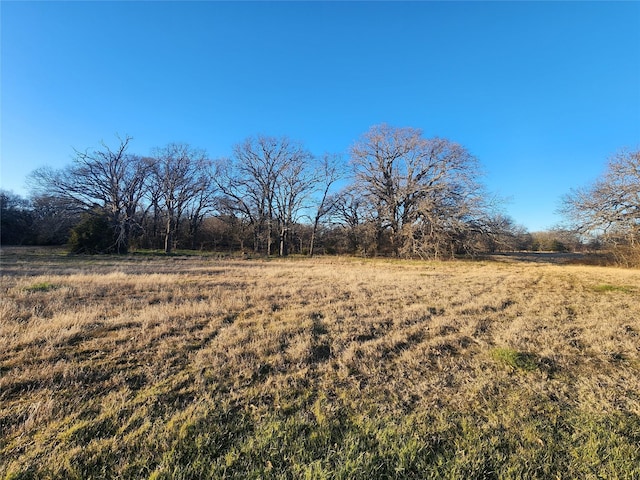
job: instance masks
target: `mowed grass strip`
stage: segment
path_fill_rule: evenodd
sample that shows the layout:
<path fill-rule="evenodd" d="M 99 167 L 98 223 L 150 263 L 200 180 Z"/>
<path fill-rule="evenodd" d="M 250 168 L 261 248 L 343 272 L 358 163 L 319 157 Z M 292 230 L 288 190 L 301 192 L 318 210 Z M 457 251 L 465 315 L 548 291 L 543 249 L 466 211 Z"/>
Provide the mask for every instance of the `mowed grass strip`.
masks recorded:
<path fill-rule="evenodd" d="M 188 257 L 44 257 L 41 252 L 31 260 L 27 254 L 3 270 L 0 289 L 0 478 L 368 478 L 640 478 L 640 328 L 639 271 L 599 267 L 457 262 L 441 263 L 330 258 L 261 261 Z"/>

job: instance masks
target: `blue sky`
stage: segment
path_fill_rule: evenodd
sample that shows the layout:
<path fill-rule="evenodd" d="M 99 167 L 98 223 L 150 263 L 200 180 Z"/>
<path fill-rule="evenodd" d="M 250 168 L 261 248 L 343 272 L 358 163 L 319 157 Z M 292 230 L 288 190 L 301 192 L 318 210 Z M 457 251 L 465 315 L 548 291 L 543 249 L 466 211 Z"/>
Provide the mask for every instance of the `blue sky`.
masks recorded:
<path fill-rule="evenodd" d="M 380 123 L 421 128 L 427 137 L 442 136 L 462 144 L 481 160 L 489 190 L 509 200 L 504 211 L 532 231 L 548 228 L 560 220 L 553 214 L 563 193 L 593 181 L 604 169 L 607 157 L 624 147 L 640 148 L 640 2 L 348 2 L 1 2 L 1 156 L 0 187 L 25 195 L 25 176 L 41 165 L 61 167 L 71 162 L 74 148 L 82 150 L 116 142 L 116 134 L 133 136 L 132 152 L 144 155 L 170 142 L 184 142 L 206 150 L 212 158 L 229 155 L 234 144 L 253 134 L 286 135 L 305 144 L 313 153 L 344 152 L 371 126 Z"/>

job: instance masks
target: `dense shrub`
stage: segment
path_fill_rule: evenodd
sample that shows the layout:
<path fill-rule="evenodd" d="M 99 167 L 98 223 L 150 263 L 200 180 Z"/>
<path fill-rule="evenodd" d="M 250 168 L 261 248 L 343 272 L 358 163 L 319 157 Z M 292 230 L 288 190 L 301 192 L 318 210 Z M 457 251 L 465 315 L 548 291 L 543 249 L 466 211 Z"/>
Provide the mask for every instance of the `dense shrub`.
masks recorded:
<path fill-rule="evenodd" d="M 69 248 L 72 253 L 94 254 L 99 253 L 113 253 L 116 246 L 114 240 L 114 230 L 105 215 L 100 214 L 88 214 L 82 217 L 81 222 L 72 229 L 69 241 Z"/>

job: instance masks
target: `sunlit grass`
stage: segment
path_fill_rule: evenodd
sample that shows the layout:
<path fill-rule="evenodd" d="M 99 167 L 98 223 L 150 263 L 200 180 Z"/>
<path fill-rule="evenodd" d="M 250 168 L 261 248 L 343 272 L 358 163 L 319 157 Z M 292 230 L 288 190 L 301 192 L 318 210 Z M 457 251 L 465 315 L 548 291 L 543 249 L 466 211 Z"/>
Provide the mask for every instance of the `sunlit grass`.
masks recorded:
<path fill-rule="evenodd" d="M 597 267 L 479 262 L 412 262 L 339 258 L 250 260 L 196 256 L 69 257 L 39 253 L 3 256 L 0 295 L 0 478 L 314 478 L 640 478 L 640 324 L 631 312 L 640 311 L 638 271 Z"/>

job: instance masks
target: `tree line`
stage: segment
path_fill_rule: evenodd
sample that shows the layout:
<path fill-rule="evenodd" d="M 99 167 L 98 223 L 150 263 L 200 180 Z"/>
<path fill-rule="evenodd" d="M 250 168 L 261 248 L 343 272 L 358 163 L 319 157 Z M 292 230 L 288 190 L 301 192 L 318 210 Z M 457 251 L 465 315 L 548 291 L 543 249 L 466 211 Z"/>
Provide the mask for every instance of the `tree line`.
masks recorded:
<path fill-rule="evenodd" d="M 563 197 L 560 211 L 577 234 L 603 246 L 613 255 L 617 263 L 629 266 L 640 266 L 640 150 L 625 150 L 618 152 L 608 159 L 605 171 L 596 181 L 589 185 L 573 189 Z"/>
<path fill-rule="evenodd" d="M 100 253 L 126 253 L 133 248 L 163 249 L 167 254 L 178 248 L 252 252 L 261 255 L 338 253 L 432 259 L 500 250 L 519 250 L 545 247 L 560 250 L 582 246 L 587 235 L 634 249 L 638 245 L 639 195 L 638 151 L 622 153 L 610 164 L 608 174 L 594 187 L 574 191 L 563 200 L 566 217 L 572 219 L 572 226 L 556 233 L 554 242 L 538 239 L 500 212 L 500 203 L 484 187 L 479 161 L 464 146 L 443 138 L 426 138 L 418 128 L 398 128 L 383 124 L 372 127 L 351 146 L 346 159 L 340 154 L 314 155 L 301 144 L 286 137 L 252 136 L 236 144 L 229 158 L 211 159 L 204 150 L 176 143 L 153 149 L 149 157 L 130 153 L 131 137 L 120 138 L 115 148 L 103 143 L 97 150 L 76 151 L 72 163 L 59 170 L 43 166 L 29 176 L 30 201 L 5 192 L 0 195 L 2 214 L 2 243 L 68 244 L 73 252 Z M 605 218 L 595 218 L 604 208 L 612 213 Z"/>

